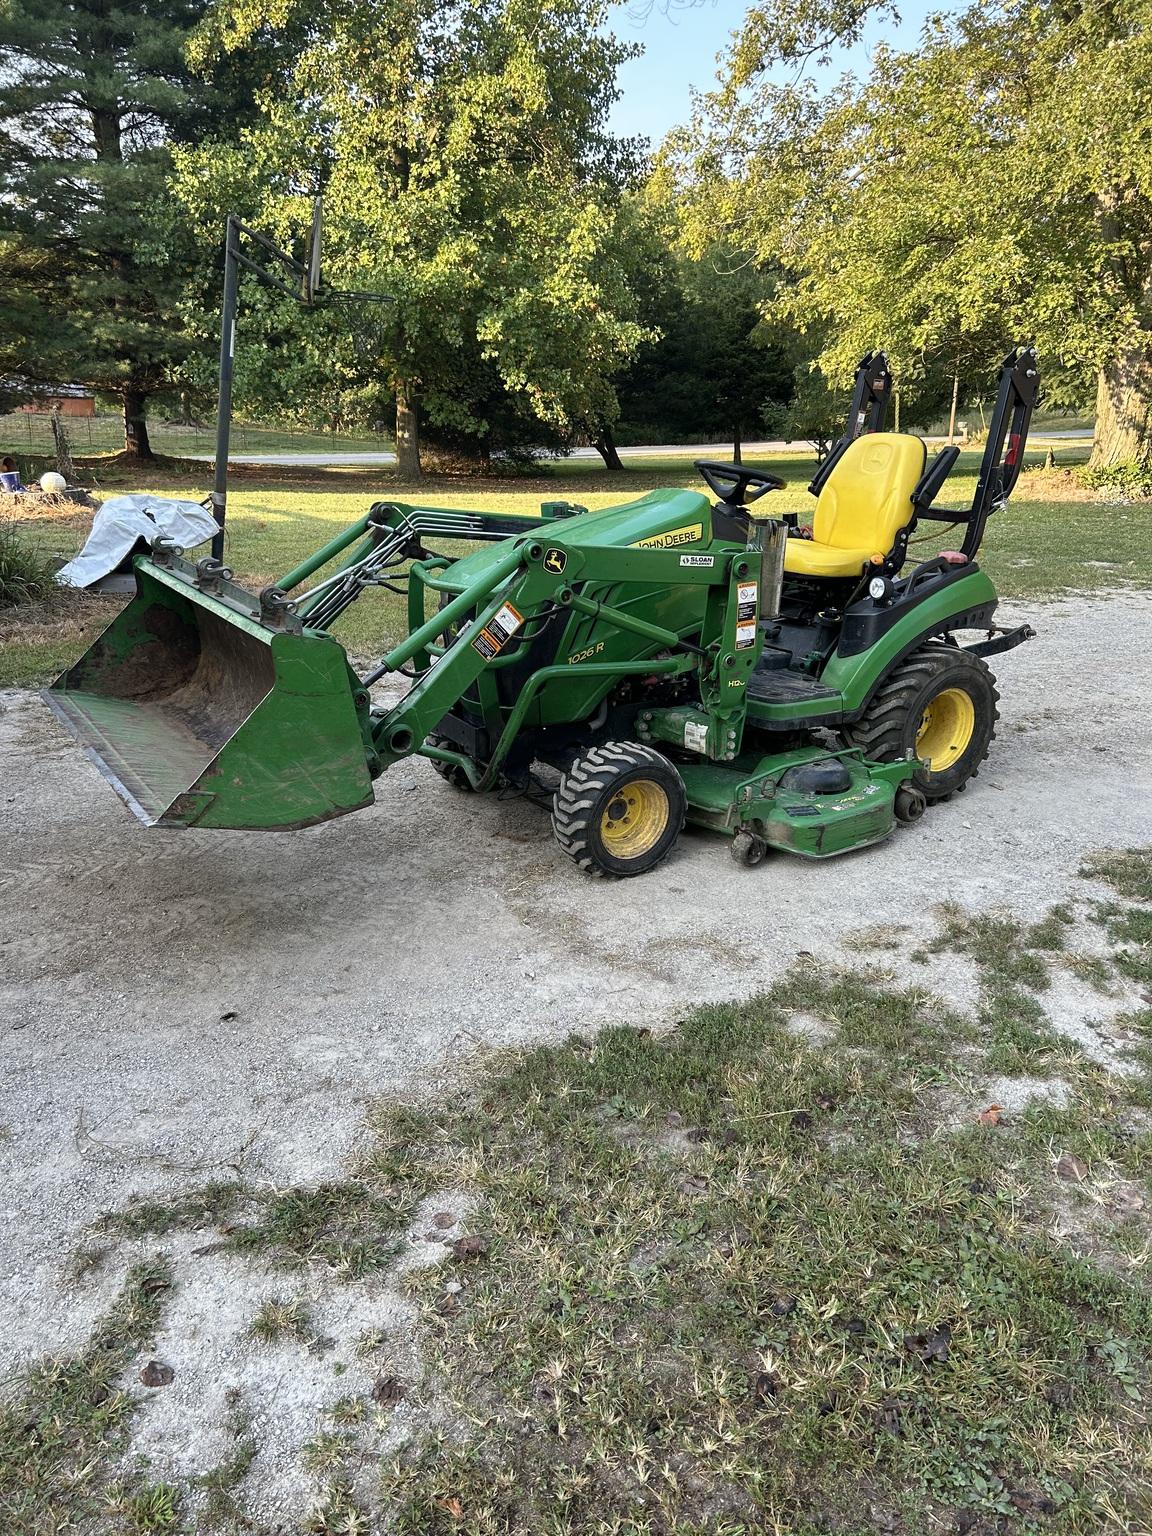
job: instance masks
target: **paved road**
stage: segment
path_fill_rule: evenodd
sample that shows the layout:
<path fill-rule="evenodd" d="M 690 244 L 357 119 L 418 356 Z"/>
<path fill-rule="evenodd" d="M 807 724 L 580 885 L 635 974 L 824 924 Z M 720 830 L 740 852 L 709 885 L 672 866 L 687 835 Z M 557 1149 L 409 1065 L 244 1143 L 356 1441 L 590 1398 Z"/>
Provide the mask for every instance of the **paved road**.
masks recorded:
<path fill-rule="evenodd" d="M 230 454 L 229 462 L 234 465 L 300 467 L 369 467 L 394 465 L 397 457 L 389 451 L 369 452 L 344 452 L 334 449 L 330 453 L 310 454 Z M 671 444 L 619 448 L 622 460 L 679 455 L 691 458 L 711 458 L 729 462 L 731 454 L 731 443 L 713 444 Z M 785 453 L 804 453 L 810 446 L 804 442 L 775 440 L 744 444 L 744 457 L 753 459 Z M 1076 429 L 1033 434 L 1029 440 L 1033 445 L 1051 440 L 1091 441 L 1092 432 Z M 595 460 L 600 457 L 594 448 L 578 448 L 566 457 L 576 460 Z M 211 455 L 184 455 L 190 459 L 207 463 L 214 462 Z M 930 443 L 944 442 L 943 437 L 926 439 Z"/>

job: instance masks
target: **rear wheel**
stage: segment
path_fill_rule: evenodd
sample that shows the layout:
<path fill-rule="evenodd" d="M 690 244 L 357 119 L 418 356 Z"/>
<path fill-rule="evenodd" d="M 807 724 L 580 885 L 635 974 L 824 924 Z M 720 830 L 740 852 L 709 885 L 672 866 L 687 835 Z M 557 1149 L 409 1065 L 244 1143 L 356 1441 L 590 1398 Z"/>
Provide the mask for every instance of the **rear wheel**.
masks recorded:
<path fill-rule="evenodd" d="M 880 762 L 904 759 L 910 750 L 921 762 L 910 781 L 930 802 L 942 800 L 963 789 L 987 755 L 995 733 L 998 695 L 994 677 L 983 660 L 955 647 L 927 646 L 909 656 L 888 677 L 871 700 L 863 717 L 844 731 L 845 742 L 860 749 L 867 758 Z"/>
<path fill-rule="evenodd" d="M 659 864 L 670 851 L 683 826 L 687 804 L 683 781 L 670 761 L 652 748 L 631 742 L 611 742 L 592 748 L 576 760 L 563 776 L 553 801 L 552 826 L 558 844 L 581 868 L 593 874 L 627 877 L 644 873 Z"/>

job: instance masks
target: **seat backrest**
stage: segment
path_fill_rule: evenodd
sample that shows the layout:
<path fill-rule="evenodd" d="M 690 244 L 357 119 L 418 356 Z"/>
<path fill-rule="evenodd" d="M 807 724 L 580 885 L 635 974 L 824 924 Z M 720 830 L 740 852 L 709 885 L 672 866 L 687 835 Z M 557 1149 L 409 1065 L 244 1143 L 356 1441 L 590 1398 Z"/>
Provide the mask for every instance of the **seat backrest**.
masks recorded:
<path fill-rule="evenodd" d="M 926 447 L 917 436 L 895 433 L 870 433 L 857 438 L 847 447 L 820 492 L 813 520 L 813 536 L 816 541 L 839 548 L 864 549 L 884 556 L 891 550 L 898 532 L 910 522 L 913 515 L 911 496 L 925 469 Z"/>

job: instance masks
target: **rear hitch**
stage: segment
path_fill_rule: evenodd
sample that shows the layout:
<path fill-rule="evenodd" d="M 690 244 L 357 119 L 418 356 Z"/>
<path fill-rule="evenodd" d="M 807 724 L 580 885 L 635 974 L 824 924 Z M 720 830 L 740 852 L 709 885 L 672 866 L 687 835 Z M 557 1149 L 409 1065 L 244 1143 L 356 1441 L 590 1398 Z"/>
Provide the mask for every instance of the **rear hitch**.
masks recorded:
<path fill-rule="evenodd" d="M 1034 637 L 1037 632 L 1028 624 L 1024 624 L 1013 630 L 1003 630 L 993 626 L 987 639 L 961 648 L 970 654 L 985 657 L 1003 653 Z"/>

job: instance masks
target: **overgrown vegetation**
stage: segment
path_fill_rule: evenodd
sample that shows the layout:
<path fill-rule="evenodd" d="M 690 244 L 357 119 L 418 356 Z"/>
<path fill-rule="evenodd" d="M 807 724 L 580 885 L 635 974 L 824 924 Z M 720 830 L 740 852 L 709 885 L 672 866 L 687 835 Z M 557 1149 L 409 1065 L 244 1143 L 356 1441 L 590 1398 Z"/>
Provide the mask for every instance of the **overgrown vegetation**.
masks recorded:
<path fill-rule="evenodd" d="M 0 515 L 0 610 L 43 599 L 55 590 L 51 562 L 35 542 L 11 520 Z"/>
<path fill-rule="evenodd" d="M 1152 496 L 1152 463 L 1138 460 L 1094 467 L 1085 467 L 1081 472 L 1081 482 L 1089 489 L 1109 493 L 1114 497 L 1123 500 L 1142 500 Z"/>

